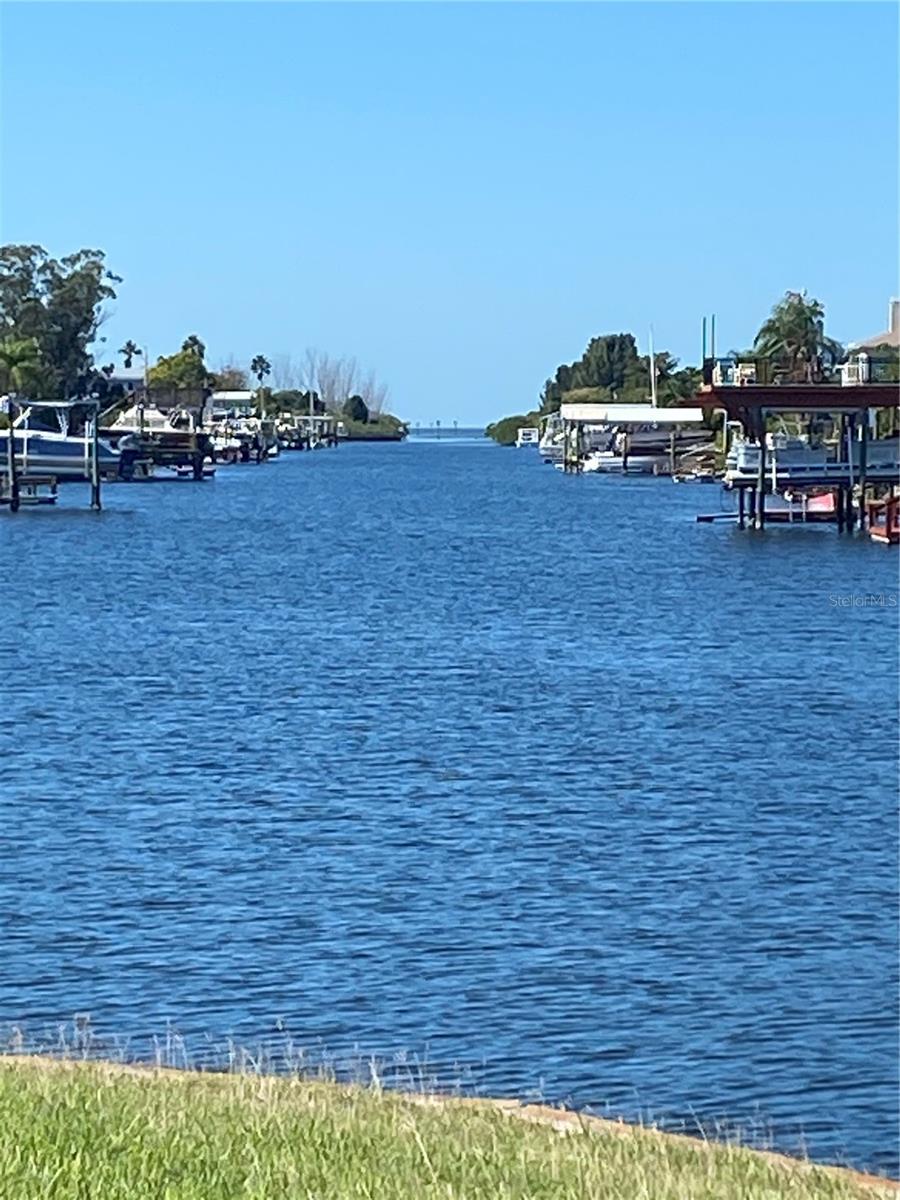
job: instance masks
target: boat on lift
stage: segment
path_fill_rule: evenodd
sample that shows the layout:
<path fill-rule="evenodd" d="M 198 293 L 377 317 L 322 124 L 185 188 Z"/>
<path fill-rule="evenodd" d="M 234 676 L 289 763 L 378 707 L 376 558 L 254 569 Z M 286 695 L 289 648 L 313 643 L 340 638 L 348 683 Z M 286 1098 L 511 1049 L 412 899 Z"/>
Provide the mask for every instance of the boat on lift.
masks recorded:
<path fill-rule="evenodd" d="M 0 430 L 0 468 L 7 462 L 11 435 L 18 471 L 23 475 L 51 476 L 61 481 L 89 481 L 91 477 L 92 434 L 90 414 L 93 410 L 93 402 L 75 401 L 24 401 L 13 420 L 12 429 Z M 97 456 L 100 476 L 106 480 L 119 477 L 121 457 L 119 452 L 106 438 L 97 437 Z M 82 417 L 82 432 L 75 434 L 71 430 L 75 416 Z M 57 429 L 46 427 L 41 421 L 54 417 Z M 9 397 L 1 397 L 4 407 L 9 409 Z"/>
<path fill-rule="evenodd" d="M 775 490 L 806 482 L 812 484 L 842 483 L 851 485 L 858 479 L 862 463 L 861 442 L 848 437 L 846 447 L 837 442 L 814 444 L 806 434 L 795 435 L 783 429 L 766 434 L 766 478 Z M 865 456 L 865 476 L 871 482 L 897 483 L 900 479 L 900 438 L 893 438 L 867 440 Z M 727 456 L 724 482 L 726 486 L 755 483 L 758 477 L 761 451 L 759 443 L 738 435 L 734 439 Z"/>

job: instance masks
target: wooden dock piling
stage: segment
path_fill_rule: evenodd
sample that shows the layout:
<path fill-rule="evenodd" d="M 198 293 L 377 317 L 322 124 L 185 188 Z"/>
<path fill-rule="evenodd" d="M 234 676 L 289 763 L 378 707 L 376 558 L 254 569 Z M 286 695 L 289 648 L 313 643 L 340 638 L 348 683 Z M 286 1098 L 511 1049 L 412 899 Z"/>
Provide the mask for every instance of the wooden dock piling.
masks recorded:
<path fill-rule="evenodd" d="M 93 511 L 101 511 L 101 488 L 99 464 L 99 409 L 96 407 L 91 418 L 90 455 L 90 474 L 91 496 L 90 506 Z"/>
<path fill-rule="evenodd" d="M 866 493 L 866 477 L 868 448 L 869 414 L 867 410 L 862 414 L 860 430 L 859 447 L 859 472 L 858 476 L 859 498 L 859 528 L 862 533 L 865 529 L 868 511 Z"/>

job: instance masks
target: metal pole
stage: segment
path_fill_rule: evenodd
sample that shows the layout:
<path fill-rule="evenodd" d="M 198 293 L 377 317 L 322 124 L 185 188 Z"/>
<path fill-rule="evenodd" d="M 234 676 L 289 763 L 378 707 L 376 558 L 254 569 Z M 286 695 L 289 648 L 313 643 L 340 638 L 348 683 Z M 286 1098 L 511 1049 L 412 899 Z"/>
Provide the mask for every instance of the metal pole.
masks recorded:
<path fill-rule="evenodd" d="M 8 442 L 7 465 L 9 501 L 10 512 L 14 513 L 19 510 L 19 490 L 14 441 L 14 427 L 15 405 L 11 398 L 9 402 L 8 419 L 9 423 L 8 432 Z"/>
<path fill-rule="evenodd" d="M 845 413 L 840 416 L 840 435 L 841 449 L 839 457 L 839 462 L 846 454 L 847 476 L 847 482 L 845 486 L 844 524 L 847 532 L 852 532 L 854 527 L 854 517 L 852 500 L 853 488 L 852 437 L 852 417 Z"/>
<path fill-rule="evenodd" d="M 701 354 L 701 369 L 705 362 L 707 355 L 707 319 L 704 315 L 702 319 Z"/>
<path fill-rule="evenodd" d="M 716 353 L 715 343 L 716 323 L 716 319 L 715 314 L 712 314 L 711 319 L 711 358 L 715 359 Z"/>
<path fill-rule="evenodd" d="M 765 412 L 760 410 L 758 418 L 759 440 L 759 458 L 757 480 L 756 511 L 755 516 L 755 529 L 761 532 L 764 528 L 765 520 L 766 457 L 766 441 Z"/>
<path fill-rule="evenodd" d="M 870 418 L 870 409 L 865 409 L 861 416 L 859 462 L 858 478 L 859 482 L 859 527 L 862 532 L 865 528 L 866 520 L 866 480 L 868 437 Z"/>

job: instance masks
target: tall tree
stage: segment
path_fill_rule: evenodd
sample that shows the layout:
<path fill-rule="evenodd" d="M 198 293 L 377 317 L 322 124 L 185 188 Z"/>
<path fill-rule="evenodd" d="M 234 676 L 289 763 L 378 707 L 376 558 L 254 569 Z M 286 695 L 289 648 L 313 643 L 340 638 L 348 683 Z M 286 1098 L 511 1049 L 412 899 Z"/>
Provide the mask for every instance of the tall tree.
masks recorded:
<path fill-rule="evenodd" d="M 839 343 L 824 334 L 824 306 L 816 299 L 808 298 L 805 291 L 797 292 L 789 291 L 773 308 L 769 317 L 760 328 L 754 341 L 754 352 L 786 370 L 791 380 L 808 381 L 820 374 L 824 364 L 838 362 L 843 356 L 843 350 Z"/>
<path fill-rule="evenodd" d="M 253 358 L 250 368 L 251 372 L 257 379 L 259 386 L 262 386 L 264 378 L 268 376 L 271 372 L 271 365 L 267 359 L 262 355 L 258 355 Z"/>
<path fill-rule="evenodd" d="M 104 301 L 116 298 L 114 285 L 122 281 L 105 267 L 105 255 L 99 250 L 84 249 L 58 260 L 50 257 L 43 247 L 36 245 L 5 245 L 0 248 L 0 336 L 16 339 L 33 337 L 38 343 L 42 367 L 40 385 L 42 397 L 70 396 L 84 390 L 93 375 L 92 345 L 97 341 Z"/>
<path fill-rule="evenodd" d="M 250 369 L 252 374 L 256 377 L 258 385 L 258 391 L 257 391 L 260 416 L 264 415 L 266 395 L 263 385 L 263 381 L 271 372 L 271 365 L 267 359 L 262 355 L 256 355 L 251 362 Z"/>
<path fill-rule="evenodd" d="M 208 387 L 209 376 L 202 358 L 194 348 L 183 348 L 171 356 L 161 356 L 153 366 L 148 369 L 147 376 L 151 389 L 170 392 L 189 391 L 195 392 Z"/>

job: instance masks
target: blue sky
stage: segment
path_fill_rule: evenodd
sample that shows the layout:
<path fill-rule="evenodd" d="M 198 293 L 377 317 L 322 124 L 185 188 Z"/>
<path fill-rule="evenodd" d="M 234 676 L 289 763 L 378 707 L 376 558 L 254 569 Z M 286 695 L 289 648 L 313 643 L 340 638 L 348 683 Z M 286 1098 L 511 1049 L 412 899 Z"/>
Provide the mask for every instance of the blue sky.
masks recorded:
<path fill-rule="evenodd" d="M 508 4 L 20 3 L 2 5 L 2 240 L 38 242 L 57 255 L 84 246 L 102 247 L 123 282 L 104 331 L 113 347 L 132 336 L 157 356 L 197 331 L 208 344 L 210 361 L 302 353 L 306 346 L 355 356 L 389 383 L 392 409 L 410 420 L 480 423 L 530 407 L 557 364 L 577 357 L 594 334 L 654 327 L 656 346 L 696 362 L 701 316 L 716 311 L 721 349 L 745 345 L 784 289 L 805 287 L 827 304 L 829 332 L 845 341 L 884 329 L 888 296 L 897 290 L 897 8 L 885 3 Z"/>

